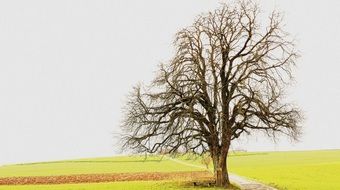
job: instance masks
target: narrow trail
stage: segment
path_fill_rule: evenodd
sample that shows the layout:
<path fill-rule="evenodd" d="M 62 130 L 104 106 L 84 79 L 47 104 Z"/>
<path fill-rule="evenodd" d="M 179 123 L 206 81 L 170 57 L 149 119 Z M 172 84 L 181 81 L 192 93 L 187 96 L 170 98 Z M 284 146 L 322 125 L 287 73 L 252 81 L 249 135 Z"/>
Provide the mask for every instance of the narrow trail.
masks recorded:
<path fill-rule="evenodd" d="M 194 164 L 191 164 L 181 160 L 175 159 L 167 156 L 165 157 L 172 161 L 177 163 L 191 167 L 193 167 L 207 170 L 207 168 L 206 167 Z"/>
<path fill-rule="evenodd" d="M 266 185 L 253 180 L 248 179 L 244 177 L 239 176 L 235 174 L 229 173 L 229 177 L 230 181 L 240 187 L 241 190 L 277 190 L 277 189 Z M 187 163 L 187 162 L 172 158 L 170 157 L 166 157 L 170 160 L 180 164 L 188 166 L 193 167 L 204 169 L 208 169 L 206 167 L 198 165 Z"/>
<path fill-rule="evenodd" d="M 277 189 L 266 185 L 253 180 L 248 179 L 234 174 L 229 174 L 230 181 L 236 184 L 243 190 L 277 190 Z"/>

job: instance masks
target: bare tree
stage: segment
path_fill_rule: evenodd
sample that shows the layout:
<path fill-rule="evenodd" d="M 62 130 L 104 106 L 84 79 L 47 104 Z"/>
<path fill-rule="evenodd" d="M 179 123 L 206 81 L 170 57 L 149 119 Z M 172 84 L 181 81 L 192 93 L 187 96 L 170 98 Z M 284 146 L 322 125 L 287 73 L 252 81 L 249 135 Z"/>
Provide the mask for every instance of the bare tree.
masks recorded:
<path fill-rule="evenodd" d="M 301 117 L 297 108 L 283 101 L 283 91 L 292 78 L 292 69 L 298 56 L 294 48 L 294 44 L 287 33 L 282 30 L 281 23 L 282 17 L 275 11 L 269 15 L 268 24 L 263 27 L 259 22 L 259 9 L 257 4 L 250 1 L 240 1 L 234 4 L 225 4 L 213 12 L 199 16 L 191 26 L 183 29 L 177 33 L 175 42 L 176 52 L 173 58 L 169 63 L 161 65 L 157 76 L 149 87 L 137 85 L 130 95 L 126 107 L 122 127 L 126 134 L 123 138 L 125 147 L 129 147 L 139 152 L 146 152 L 153 153 L 164 150 L 170 153 L 178 150 L 202 154 L 208 152 L 213 162 L 217 186 L 226 186 L 230 184 L 228 176 L 226 160 L 231 142 L 244 134 L 250 135 L 257 131 L 262 131 L 272 138 L 279 132 L 295 139 L 299 136 L 299 124 Z"/>

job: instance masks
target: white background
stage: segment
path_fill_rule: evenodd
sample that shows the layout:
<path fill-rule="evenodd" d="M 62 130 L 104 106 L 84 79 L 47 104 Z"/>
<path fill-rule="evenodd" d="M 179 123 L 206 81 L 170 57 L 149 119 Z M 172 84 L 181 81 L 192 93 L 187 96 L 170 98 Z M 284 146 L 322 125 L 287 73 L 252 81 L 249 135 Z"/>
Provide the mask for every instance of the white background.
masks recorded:
<path fill-rule="evenodd" d="M 114 138 L 114 133 L 118 131 L 124 99 L 134 84 L 151 80 L 160 62 L 169 60 L 173 52 L 172 43 L 176 31 L 190 24 L 199 13 L 213 10 L 219 6 L 219 1 L 203 0 L 170 0 L 166 1 L 152 0 L 141 1 L 137 0 L 60 0 L 56 1 L 36 0 L 27 1 L 26 0 L 0 1 L 0 164 L 89 157 L 106 156 L 117 154 Z M 296 72 L 296 83 L 289 91 L 289 99 L 300 105 L 305 112 L 304 134 L 299 143 L 292 143 L 284 138 L 274 144 L 260 136 L 234 143 L 233 148 L 243 147 L 249 150 L 291 150 L 340 148 L 340 127 L 338 123 L 340 102 L 340 43 L 340 1 L 322 0 L 314 1 L 272 0 L 259 2 L 265 13 L 275 7 L 285 13 L 286 30 L 295 37 L 302 56 L 298 61 Z"/>

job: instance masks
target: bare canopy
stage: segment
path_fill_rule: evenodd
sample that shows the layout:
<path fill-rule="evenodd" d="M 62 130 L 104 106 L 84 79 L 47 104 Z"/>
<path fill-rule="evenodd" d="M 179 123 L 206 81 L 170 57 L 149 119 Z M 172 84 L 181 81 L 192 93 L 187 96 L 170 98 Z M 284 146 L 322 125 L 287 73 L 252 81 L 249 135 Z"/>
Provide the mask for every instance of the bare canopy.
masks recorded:
<path fill-rule="evenodd" d="M 122 125 L 125 134 L 123 138 L 125 147 L 131 148 L 139 152 L 147 152 L 152 153 L 164 151 L 171 153 L 179 150 L 187 152 L 204 153 L 208 152 L 213 161 L 217 186 L 226 186 L 230 184 L 228 176 L 226 160 L 231 142 L 244 134 L 251 135 L 255 131 L 262 131 L 271 136 L 281 133 L 296 139 L 299 134 L 299 122 L 301 117 L 297 108 L 284 102 L 282 98 L 284 91 L 292 77 L 292 69 L 298 56 L 294 48 L 294 44 L 287 33 L 282 30 L 281 22 L 282 18 L 278 12 L 272 12 L 266 25 L 259 24 L 259 8 L 257 4 L 250 1 L 239 1 L 233 4 L 225 4 L 215 11 L 200 15 L 192 25 L 178 32 L 174 43 L 176 52 L 171 61 L 161 65 L 157 75 L 150 86 L 136 86 L 130 95 L 125 108 L 125 116 Z"/>

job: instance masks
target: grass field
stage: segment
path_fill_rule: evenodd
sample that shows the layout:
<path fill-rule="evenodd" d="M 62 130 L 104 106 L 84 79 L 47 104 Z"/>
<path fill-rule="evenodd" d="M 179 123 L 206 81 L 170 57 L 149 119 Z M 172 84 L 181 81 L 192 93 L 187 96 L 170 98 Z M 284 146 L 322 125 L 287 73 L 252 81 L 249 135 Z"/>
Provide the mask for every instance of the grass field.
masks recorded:
<path fill-rule="evenodd" d="M 184 165 L 177 165 L 179 164 L 170 160 L 165 157 L 157 156 L 148 156 L 145 160 L 145 156 L 126 156 L 124 157 L 114 157 L 100 158 L 88 159 L 70 160 L 54 162 L 47 162 L 27 164 L 15 165 L 9 165 L 0 167 L 0 177 L 23 176 L 40 176 L 59 175 L 82 174 L 105 173 L 147 172 L 162 172 L 185 171 L 198 171 L 203 169 L 201 169 Z"/>
<path fill-rule="evenodd" d="M 258 180 L 267 184 L 276 185 L 279 189 L 300 190 L 333 190 L 340 189 L 340 150 L 326 150 L 322 151 L 312 151 L 290 152 L 272 152 L 252 154 L 249 155 L 245 154 L 234 155 L 229 158 L 229 164 L 231 171 L 237 174 Z"/>
<path fill-rule="evenodd" d="M 228 161 L 230 170 L 234 173 L 254 179 L 270 185 L 276 186 L 280 189 L 299 190 L 331 190 L 340 189 L 340 150 L 328 150 L 326 151 L 277 152 L 235 153 L 230 156 Z M 108 158 L 86 159 L 57 162 L 28 164 L 20 165 L 12 165 L 0 167 L 0 177 L 21 176 L 70 175 L 68 174 L 131 172 L 156 172 L 191 171 L 204 170 L 201 168 L 188 166 L 157 156 L 150 157 L 146 160 L 139 155 L 134 157 L 120 157 Z M 61 190 L 85 190 L 94 189 L 98 190 L 119 189 L 191 189 L 192 187 L 183 186 L 180 182 L 158 181 L 138 181 L 134 182 L 122 182 L 91 184 L 61 185 L 39 185 L 17 186 L 0 186 L 0 190 L 6 189 L 21 190 L 48 190 L 52 189 Z M 191 160 L 181 157 L 180 160 L 193 164 L 200 165 L 200 160 Z"/>
<path fill-rule="evenodd" d="M 227 189 L 215 188 L 201 187 L 197 187 L 189 186 L 180 182 L 158 181 L 133 181 L 131 182 L 123 182 L 103 183 L 81 184 L 73 184 L 51 185 L 33 185 L 11 186 L 0 186 L 0 190 L 183 190 L 225 190 Z"/>
<path fill-rule="evenodd" d="M 123 173 L 146 172 L 166 172 L 189 171 L 204 171 L 204 169 L 185 165 L 182 165 L 171 160 L 166 157 L 156 156 L 148 156 L 145 160 L 145 156 L 127 156 L 125 157 L 113 157 L 89 159 L 70 160 L 54 162 L 48 162 L 36 163 L 13 165 L 9 165 L 0 167 L 0 177 L 36 176 L 68 175 L 79 174 L 108 173 Z M 128 182 L 98 183 L 86 184 L 73 184 L 51 185 L 34 185 L 0 186 L 0 190 L 62 190 L 126 190 L 124 189 L 133 190 L 145 190 L 182 189 L 188 190 L 195 189 L 208 189 L 203 187 L 198 188 L 186 183 L 182 181 L 130 181 Z M 219 189 L 217 188 L 208 188 L 211 189 Z"/>

